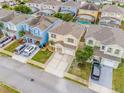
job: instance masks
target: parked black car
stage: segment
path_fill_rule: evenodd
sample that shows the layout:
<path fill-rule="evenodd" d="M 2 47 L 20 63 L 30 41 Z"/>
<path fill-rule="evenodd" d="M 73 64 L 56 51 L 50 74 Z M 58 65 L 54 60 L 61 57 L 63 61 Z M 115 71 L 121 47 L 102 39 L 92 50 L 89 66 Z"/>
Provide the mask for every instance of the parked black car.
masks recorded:
<path fill-rule="evenodd" d="M 101 73 L 101 67 L 100 63 L 95 60 L 94 61 L 92 66 L 91 79 L 98 80 L 99 80 Z"/>

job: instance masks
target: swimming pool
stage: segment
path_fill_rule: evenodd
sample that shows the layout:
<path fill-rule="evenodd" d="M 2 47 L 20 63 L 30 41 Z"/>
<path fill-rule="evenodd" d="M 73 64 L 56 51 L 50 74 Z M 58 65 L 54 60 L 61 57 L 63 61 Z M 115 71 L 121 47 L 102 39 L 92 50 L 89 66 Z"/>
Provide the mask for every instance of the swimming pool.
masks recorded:
<path fill-rule="evenodd" d="M 81 24 L 91 24 L 91 22 L 85 21 L 77 21 Z"/>

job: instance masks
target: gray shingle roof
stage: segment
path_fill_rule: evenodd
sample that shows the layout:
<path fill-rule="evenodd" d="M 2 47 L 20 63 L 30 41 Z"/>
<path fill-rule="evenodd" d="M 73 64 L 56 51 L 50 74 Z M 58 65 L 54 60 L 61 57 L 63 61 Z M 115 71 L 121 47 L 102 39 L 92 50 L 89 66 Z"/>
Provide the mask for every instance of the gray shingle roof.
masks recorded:
<path fill-rule="evenodd" d="M 18 24 L 22 22 L 27 20 L 29 17 L 29 16 L 25 14 L 21 14 L 17 15 L 15 14 L 13 19 L 9 21 L 12 22 L 14 24 Z"/>
<path fill-rule="evenodd" d="M 124 43 L 121 41 L 124 41 L 124 31 L 118 28 L 111 28 L 105 27 L 95 26 L 91 26 L 87 28 L 87 32 L 86 33 L 85 38 L 92 37 L 97 40 L 106 45 L 116 44 L 119 45 L 124 48 Z"/>
<path fill-rule="evenodd" d="M 112 12 L 122 14 L 124 14 L 124 9 L 118 6 L 114 5 L 105 5 L 101 10 L 101 12 Z"/>
<path fill-rule="evenodd" d="M 50 32 L 62 35 L 69 35 L 69 34 L 73 36 L 78 39 L 80 39 L 80 35 L 81 37 L 85 32 L 85 27 L 81 25 L 73 23 L 64 22 L 63 21 L 60 25 L 50 31 Z"/>
<path fill-rule="evenodd" d="M 89 10 L 98 11 L 99 9 L 99 7 L 93 3 L 85 3 L 79 8 L 82 9 Z"/>

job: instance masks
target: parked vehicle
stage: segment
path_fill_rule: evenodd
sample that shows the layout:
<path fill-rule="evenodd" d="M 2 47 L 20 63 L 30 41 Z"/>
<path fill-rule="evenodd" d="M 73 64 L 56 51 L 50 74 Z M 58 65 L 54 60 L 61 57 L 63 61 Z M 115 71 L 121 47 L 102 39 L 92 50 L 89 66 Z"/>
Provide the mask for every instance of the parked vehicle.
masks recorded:
<path fill-rule="evenodd" d="M 93 62 L 91 75 L 91 79 L 98 80 L 99 80 L 101 73 L 101 66 L 98 60 L 94 59 Z"/>
<path fill-rule="evenodd" d="M 22 54 L 24 55 L 22 56 L 30 56 L 37 48 L 37 46 L 35 45 L 30 45 L 26 48 L 25 48 Z"/>
<path fill-rule="evenodd" d="M 15 49 L 15 53 L 18 55 L 22 53 L 27 46 L 27 44 L 24 44 L 19 46 Z"/>
<path fill-rule="evenodd" d="M 4 46 L 13 40 L 13 38 L 11 37 L 6 37 L 0 41 L 0 48 L 4 47 Z"/>

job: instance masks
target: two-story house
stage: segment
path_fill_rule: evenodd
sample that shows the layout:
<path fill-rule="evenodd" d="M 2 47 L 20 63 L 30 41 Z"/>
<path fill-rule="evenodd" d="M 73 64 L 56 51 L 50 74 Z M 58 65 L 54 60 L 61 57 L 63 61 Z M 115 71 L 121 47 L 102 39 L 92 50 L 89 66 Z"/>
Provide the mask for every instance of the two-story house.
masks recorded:
<path fill-rule="evenodd" d="M 101 25 L 112 27 L 119 27 L 121 24 L 122 20 L 124 20 L 124 9 L 118 6 L 114 5 L 106 5 L 102 8 L 101 13 L 101 15 L 99 23 Z"/>
<path fill-rule="evenodd" d="M 5 21 L 4 19 L 4 24 L 5 28 L 4 31 L 5 35 L 15 37 L 17 33 L 17 32 L 19 29 L 19 25 L 23 22 L 31 18 L 29 17 L 31 16 L 29 16 L 25 14 L 19 14 L 15 13 L 11 18 L 11 20 Z"/>
<path fill-rule="evenodd" d="M 95 57 L 99 58 L 102 64 L 115 68 L 117 68 L 120 62 L 121 62 L 121 58 L 124 58 L 124 44 L 121 42 L 124 41 L 124 33 L 121 29 L 117 28 L 99 27 L 101 26 L 91 26 L 89 27 L 88 27 L 86 32 L 85 39 L 85 44 L 90 46 L 94 47 L 94 57 Z"/>
<path fill-rule="evenodd" d="M 77 15 L 77 21 L 82 24 L 89 23 L 90 24 L 96 22 L 98 18 L 99 14 L 99 7 L 93 3 L 82 3 Z"/>
<path fill-rule="evenodd" d="M 81 37 L 84 35 L 85 31 L 85 27 L 81 25 L 73 23 L 61 22 L 63 23 L 61 23 L 56 27 L 53 29 L 49 31 L 49 41 L 53 41 L 54 42 L 54 46 L 53 46 L 57 52 L 59 52 L 63 54 L 66 54 L 74 56 L 79 44 Z"/>
<path fill-rule="evenodd" d="M 59 12 L 62 2 L 61 2 L 54 0 L 48 0 L 48 1 L 41 4 L 41 12 L 45 15 L 52 15 L 58 12 Z"/>
<path fill-rule="evenodd" d="M 60 12 L 63 13 L 71 13 L 72 15 L 76 15 L 80 6 L 80 2 L 68 1 L 64 3 L 61 5 L 61 7 Z"/>
<path fill-rule="evenodd" d="M 38 8 L 43 15 L 52 15 L 60 10 L 60 7 L 62 3 L 58 1 L 54 0 L 33 0 L 29 1 L 26 5 L 29 5 L 27 6 L 32 7 Z"/>
<path fill-rule="evenodd" d="M 28 20 L 27 21 L 20 24 L 19 27 L 20 30 L 18 30 L 17 39 L 19 39 L 23 42 L 35 44 L 39 46 L 40 47 L 46 46 L 45 45 L 48 41 L 48 31 L 51 29 L 57 24 L 58 20 L 57 18 L 51 17 L 37 16 L 39 17 L 34 17 Z M 23 37 L 19 36 L 19 33 L 20 31 L 24 31 L 25 33 L 25 35 Z"/>

